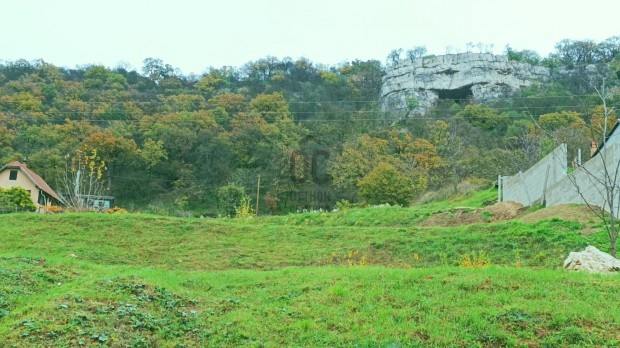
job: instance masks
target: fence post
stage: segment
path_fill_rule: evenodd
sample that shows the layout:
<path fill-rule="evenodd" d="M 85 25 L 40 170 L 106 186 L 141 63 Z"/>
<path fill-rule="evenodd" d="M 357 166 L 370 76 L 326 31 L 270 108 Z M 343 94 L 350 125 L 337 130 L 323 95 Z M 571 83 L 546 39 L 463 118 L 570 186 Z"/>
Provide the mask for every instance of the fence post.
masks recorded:
<path fill-rule="evenodd" d="M 550 169 L 550 164 L 548 164 L 547 167 L 546 174 L 544 182 L 543 193 L 541 201 L 541 203 L 544 207 L 546 204 L 546 196 L 547 186 Z"/>
<path fill-rule="evenodd" d="M 502 202 L 502 176 L 500 175 L 498 175 L 498 203 Z"/>

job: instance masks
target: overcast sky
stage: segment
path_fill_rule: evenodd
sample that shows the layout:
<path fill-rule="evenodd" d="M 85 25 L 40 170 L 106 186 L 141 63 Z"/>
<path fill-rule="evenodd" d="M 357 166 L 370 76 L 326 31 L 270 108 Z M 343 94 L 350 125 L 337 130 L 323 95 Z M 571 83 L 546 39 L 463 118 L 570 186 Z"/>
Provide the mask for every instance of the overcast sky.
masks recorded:
<path fill-rule="evenodd" d="M 0 7 L 0 60 L 41 59 L 58 66 L 71 67 L 90 64 L 102 64 L 112 68 L 123 62 L 138 70 L 146 57 L 160 58 L 185 73 L 201 73 L 209 67 L 236 66 L 268 56 L 297 58 L 305 57 L 316 63 L 331 65 L 356 59 L 377 59 L 384 62 L 390 50 L 425 45 L 431 54 L 444 54 L 448 46 L 464 52 L 467 42 L 493 44 L 495 53 L 503 53 L 507 44 L 516 49 L 531 49 L 544 56 L 553 50 L 555 43 L 565 38 L 602 40 L 620 34 L 620 0 L 567 1 L 563 0 L 424 0 L 316 0 L 306 1 L 284 0 L 99 0 L 2 0 Z"/>

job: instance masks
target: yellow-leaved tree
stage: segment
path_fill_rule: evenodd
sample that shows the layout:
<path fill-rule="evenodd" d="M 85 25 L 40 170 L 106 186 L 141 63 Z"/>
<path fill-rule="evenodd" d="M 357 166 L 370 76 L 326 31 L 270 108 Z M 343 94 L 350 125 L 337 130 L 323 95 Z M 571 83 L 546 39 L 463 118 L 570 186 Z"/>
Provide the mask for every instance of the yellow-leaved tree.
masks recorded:
<path fill-rule="evenodd" d="M 65 156 L 65 169 L 62 173 L 59 181 L 62 186 L 64 199 L 65 203 L 69 209 L 77 211 L 86 211 L 92 209 L 89 201 L 98 196 L 104 195 L 107 190 L 105 185 L 104 176 L 107 170 L 106 163 L 100 157 L 96 149 L 84 146 L 72 154 Z"/>

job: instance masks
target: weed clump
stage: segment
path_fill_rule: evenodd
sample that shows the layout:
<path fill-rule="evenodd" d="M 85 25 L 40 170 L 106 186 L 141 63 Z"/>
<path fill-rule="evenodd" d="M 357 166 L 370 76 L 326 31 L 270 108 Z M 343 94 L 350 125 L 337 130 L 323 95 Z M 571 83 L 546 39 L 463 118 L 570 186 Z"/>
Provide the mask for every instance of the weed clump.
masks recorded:
<path fill-rule="evenodd" d="M 489 266 L 491 263 L 489 257 L 485 251 L 477 251 L 479 252 L 474 252 L 462 255 L 459 264 L 460 267 L 465 268 L 481 268 Z"/>

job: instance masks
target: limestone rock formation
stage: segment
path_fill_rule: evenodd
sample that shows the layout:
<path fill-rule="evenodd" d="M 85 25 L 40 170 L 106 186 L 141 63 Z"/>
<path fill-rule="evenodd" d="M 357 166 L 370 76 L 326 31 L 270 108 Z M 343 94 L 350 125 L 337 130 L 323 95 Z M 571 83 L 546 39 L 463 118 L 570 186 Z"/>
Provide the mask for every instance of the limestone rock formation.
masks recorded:
<path fill-rule="evenodd" d="M 507 56 L 478 53 L 463 53 L 438 56 L 431 56 L 409 60 L 403 60 L 389 68 L 383 80 L 381 94 L 382 106 L 387 109 L 396 109 L 407 110 L 413 105 L 407 100 L 414 100 L 417 105 L 411 112 L 419 114 L 424 114 L 441 99 L 466 99 L 471 98 L 475 101 L 482 102 L 507 96 L 521 88 L 531 85 L 534 81 L 547 81 L 552 77 L 549 68 L 508 60 Z"/>
<path fill-rule="evenodd" d="M 571 252 L 564 262 L 564 268 L 568 270 L 579 270 L 591 273 L 608 273 L 620 271 L 620 260 L 617 259 L 608 254 L 603 252 L 592 246 L 588 246 L 583 252 Z"/>

